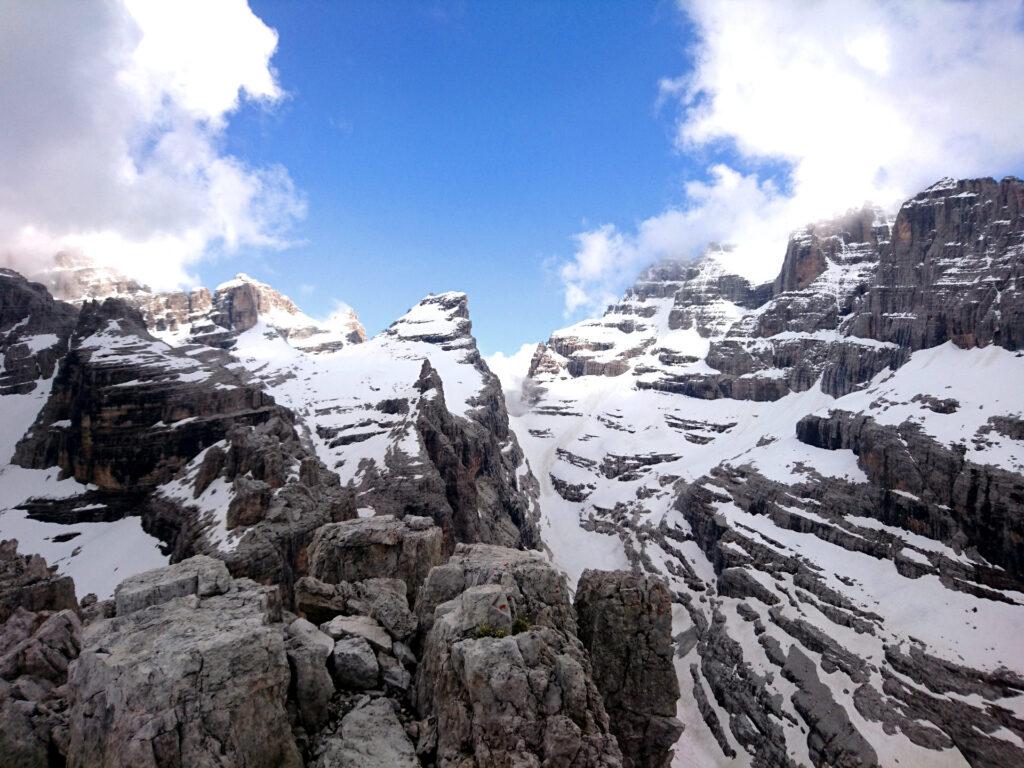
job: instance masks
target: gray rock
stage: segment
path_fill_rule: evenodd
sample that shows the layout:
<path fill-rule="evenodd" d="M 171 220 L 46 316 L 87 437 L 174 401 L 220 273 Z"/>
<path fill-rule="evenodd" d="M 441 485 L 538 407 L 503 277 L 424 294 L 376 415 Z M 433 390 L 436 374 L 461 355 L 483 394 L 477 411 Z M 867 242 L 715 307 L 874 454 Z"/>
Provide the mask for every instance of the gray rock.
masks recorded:
<path fill-rule="evenodd" d="M 665 768 L 672 759 L 672 749 L 684 729 L 675 716 L 680 691 L 673 662 L 671 595 L 665 583 L 653 577 L 636 575 L 626 571 L 597 571 L 587 569 L 580 577 L 575 598 L 580 638 L 590 655 L 595 683 L 602 694 L 612 730 L 623 753 L 623 765 L 627 768 Z"/>
<path fill-rule="evenodd" d="M 363 638 L 375 648 L 383 651 L 390 652 L 392 647 L 392 639 L 380 624 L 375 620 L 367 616 L 339 616 L 320 626 L 321 630 L 332 638 L 357 637 Z"/>
<path fill-rule="evenodd" d="M 796 684 L 799 689 L 792 697 L 795 708 L 810 728 L 807 741 L 812 760 L 819 766 L 833 766 L 837 768 L 859 768 L 878 765 L 878 759 L 874 750 L 859 731 L 853 726 L 845 709 L 835 701 L 829 688 L 818 679 L 814 663 L 794 645 L 790 649 L 783 672 L 784 676 Z"/>
<path fill-rule="evenodd" d="M 328 703 L 336 690 L 327 665 L 334 649 L 334 641 L 305 619 L 297 618 L 287 628 L 286 652 L 291 670 L 294 692 L 300 720 L 308 732 L 315 732 L 325 725 L 329 717 Z"/>
<path fill-rule="evenodd" d="M 19 606 L 31 612 L 77 609 L 74 584 L 70 577 L 56 575 L 55 568 L 48 567 L 45 559 L 38 555 L 19 555 L 17 539 L 0 541 L 0 624 L 4 623 Z"/>
<path fill-rule="evenodd" d="M 363 690 L 377 688 L 380 669 L 376 656 L 368 641 L 364 637 L 348 636 L 340 639 L 335 643 L 331 656 L 332 667 L 334 680 L 339 687 L 354 690 Z"/>
<path fill-rule="evenodd" d="M 396 639 L 407 639 L 416 631 L 418 623 L 416 617 L 409 608 L 406 583 L 397 578 L 373 578 L 354 583 L 356 598 L 349 601 L 349 608 L 356 612 L 362 613 L 376 620 Z"/>
<path fill-rule="evenodd" d="M 67 764 L 71 768 L 98 766 L 152 768 L 170 765 L 244 765 L 259 768 L 298 767 L 302 762 L 287 719 L 285 704 L 291 676 L 285 646 L 277 589 L 264 587 L 242 580 L 228 593 L 200 600 L 196 595 L 177 598 L 93 624 L 84 631 L 84 648 L 69 677 L 72 698 Z"/>
<path fill-rule="evenodd" d="M 64 610 L 51 615 L 37 614 L 33 619 L 33 625 L 41 618 L 43 622 L 27 637 L 5 650 L 0 659 L 0 677 L 9 680 L 14 680 L 23 675 L 61 685 L 66 679 L 70 662 L 78 656 L 81 642 L 81 623 L 74 611 Z"/>
<path fill-rule="evenodd" d="M 416 527 L 390 515 L 380 515 L 375 517 L 354 519 L 322 526 L 316 532 L 308 549 L 309 575 L 323 582 L 333 584 L 383 577 L 400 579 L 406 583 L 410 598 L 433 566 L 443 561 L 443 539 L 441 530 L 436 527 L 422 528 L 415 523 Z"/>
<path fill-rule="evenodd" d="M 415 606 L 422 632 L 428 631 L 434 620 L 435 610 L 442 604 L 459 596 L 470 587 L 492 584 L 501 585 L 512 602 L 510 608 L 513 618 L 521 617 L 530 624 L 550 626 L 576 633 L 575 618 L 564 577 L 554 569 L 543 555 L 534 551 L 512 550 L 497 546 L 481 544 L 459 544 L 447 563 L 431 570 L 418 596 Z"/>
<path fill-rule="evenodd" d="M 129 577 L 116 587 L 114 597 L 117 615 L 122 616 L 147 607 L 160 604 L 175 598 L 193 595 L 203 598 L 223 594 L 231 589 L 232 579 L 223 561 L 204 555 L 198 555 L 173 565 L 145 572 Z"/>
<path fill-rule="evenodd" d="M 433 570 L 421 593 L 418 614 L 461 584 L 462 590 L 434 608 L 415 682 L 418 714 L 436 726 L 436 763 L 440 765 L 521 765 L 622 766 L 621 757 L 599 693 L 593 681 L 589 660 L 576 634 L 564 579 L 538 555 L 486 545 L 459 546 L 449 563 Z"/>
<path fill-rule="evenodd" d="M 395 712 L 395 704 L 387 698 L 376 698 L 356 707 L 342 719 L 340 732 L 324 740 L 322 751 L 314 764 L 314 768 L 419 768 L 420 764 L 412 744 Z"/>

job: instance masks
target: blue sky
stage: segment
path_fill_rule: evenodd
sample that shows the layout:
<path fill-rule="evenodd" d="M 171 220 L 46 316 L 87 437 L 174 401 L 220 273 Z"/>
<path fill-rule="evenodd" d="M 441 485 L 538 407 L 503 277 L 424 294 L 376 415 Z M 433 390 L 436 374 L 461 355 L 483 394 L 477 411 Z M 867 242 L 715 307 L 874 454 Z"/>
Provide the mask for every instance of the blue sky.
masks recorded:
<path fill-rule="evenodd" d="M 216 284 L 242 270 L 281 288 L 313 316 L 325 317 L 339 300 L 354 306 L 371 333 L 380 330 L 430 291 L 468 291 L 475 330 L 484 353 L 513 352 L 615 299 L 643 267 L 661 258 L 697 255 L 711 241 L 730 244 L 722 266 L 755 281 L 774 279 L 791 230 L 871 201 L 889 209 L 942 177 L 1021 175 L 1024 165 L 1024 0 L 890 2 L 885 0 L 694 0 L 558 2 L 332 2 L 256 0 L 108 0 L 104 2 L 0 3 L 0 49 L 6 53 L 0 87 L 0 264 L 33 275 L 48 269 L 59 250 L 74 250 L 160 289 Z"/>
<path fill-rule="evenodd" d="M 312 315 L 325 315 L 336 298 L 353 305 L 370 332 L 384 327 L 427 293 L 455 289 L 469 293 L 475 331 L 484 353 L 513 349 L 564 325 L 562 290 L 551 265 L 572 256 L 573 234 L 594 223 L 613 222 L 628 225 L 680 198 L 681 178 L 700 171 L 673 149 L 674 109 L 657 109 L 659 79 L 682 71 L 687 37 L 683 16 L 667 3 L 468 3 L 464 4 L 277 2 L 258 0 L 250 6 L 280 37 L 273 64 L 288 98 L 268 111 L 249 104 L 231 118 L 226 150 L 254 164 L 282 163 L 308 200 L 308 214 L 290 235 L 302 243 L 281 252 L 244 252 L 200 265 L 200 276 L 211 285 L 243 268 L 285 291 Z"/>

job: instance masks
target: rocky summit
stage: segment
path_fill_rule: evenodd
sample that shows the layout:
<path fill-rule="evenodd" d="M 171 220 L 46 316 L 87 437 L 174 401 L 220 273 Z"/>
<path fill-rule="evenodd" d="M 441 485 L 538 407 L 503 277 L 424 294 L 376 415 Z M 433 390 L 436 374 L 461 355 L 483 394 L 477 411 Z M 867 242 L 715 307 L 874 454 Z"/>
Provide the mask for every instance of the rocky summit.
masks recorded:
<path fill-rule="evenodd" d="M 478 350 L 465 293 L 431 294 L 372 338 L 349 309 L 318 322 L 269 285 L 242 274 L 216 288 L 162 293 L 69 253 L 32 277 L 0 269 L 0 765 L 23 767 L 595 768 L 960 766 L 1013 768 L 1024 760 L 1024 181 L 942 180 L 889 213 L 869 206 L 793 232 L 776 279 L 760 286 L 727 271 L 717 246 L 697 259 L 655 263 L 602 315 L 554 332 L 537 348 L 521 386 L 505 390 Z"/>

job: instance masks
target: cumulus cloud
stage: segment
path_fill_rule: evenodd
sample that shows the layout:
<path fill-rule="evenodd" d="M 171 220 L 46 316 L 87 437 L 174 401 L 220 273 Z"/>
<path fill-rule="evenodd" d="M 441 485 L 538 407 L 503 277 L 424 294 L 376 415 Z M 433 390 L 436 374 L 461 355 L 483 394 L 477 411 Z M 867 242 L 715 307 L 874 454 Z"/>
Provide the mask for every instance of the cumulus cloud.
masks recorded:
<path fill-rule="evenodd" d="M 0 262 L 29 273 L 44 266 L 58 250 L 79 251 L 161 288 L 191 282 L 188 271 L 202 256 L 245 246 L 278 248 L 286 245 L 289 226 L 304 214 L 304 203 L 283 166 L 255 168 L 223 150 L 223 135 L 229 118 L 243 100 L 269 105 L 284 97 L 270 63 L 278 35 L 251 12 L 245 0 L 177 0 L 172 3 L 126 0 L 119 2 L 64 2 L 60 0 L 17 0 L 0 5 L 0 49 L 4 50 L 4 74 L 0 81 L 0 101 L 4 106 L 4 129 L 0 134 Z"/>
<path fill-rule="evenodd" d="M 661 83 L 662 101 L 678 107 L 676 146 L 686 156 L 709 159 L 706 178 L 684 186 L 679 205 L 656 215 L 626 233 L 609 224 L 578 235 L 576 254 L 562 269 L 567 312 L 594 307 L 620 292 L 641 267 L 663 256 L 694 256 L 709 240 L 733 245 L 727 266 L 757 281 L 773 278 L 779 266 L 790 230 L 870 201 L 889 208 L 942 177 L 997 176 L 1020 169 L 1024 159 L 1024 14 L 1020 0 L 996 0 L 974 3 L 946 0 L 894 3 L 883 0 L 745 2 L 741 0 L 689 0 L 680 4 L 697 34 L 692 71 Z M 779 177 L 765 168 L 786 169 Z"/>
<path fill-rule="evenodd" d="M 507 355 L 499 351 L 485 358 L 487 365 L 499 380 L 502 386 L 508 410 L 513 415 L 521 415 L 526 409 L 522 401 L 523 397 L 523 384 L 527 376 L 531 362 L 537 348 L 537 343 L 524 343 L 516 352 Z"/>

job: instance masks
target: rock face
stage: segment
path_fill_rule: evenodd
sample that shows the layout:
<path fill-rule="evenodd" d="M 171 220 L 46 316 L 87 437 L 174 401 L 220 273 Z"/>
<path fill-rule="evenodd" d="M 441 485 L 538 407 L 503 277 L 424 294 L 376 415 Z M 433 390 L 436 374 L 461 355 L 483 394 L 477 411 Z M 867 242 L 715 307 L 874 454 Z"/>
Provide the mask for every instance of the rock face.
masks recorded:
<path fill-rule="evenodd" d="M 603 571 L 585 570 L 580 578 L 575 597 L 580 639 L 590 654 L 596 684 L 603 697 L 611 726 L 623 755 L 623 765 L 627 768 L 665 768 L 672 760 L 672 750 L 684 729 L 675 716 L 679 686 L 672 660 L 671 595 L 665 583 L 648 576 L 638 576 L 626 571 Z"/>
<path fill-rule="evenodd" d="M 523 765 L 620 766 L 621 758 L 601 697 L 594 683 L 587 654 L 576 635 L 575 623 L 564 580 L 538 555 L 484 545 L 460 545 L 448 563 L 432 570 L 419 596 L 416 611 L 421 616 L 430 616 L 416 683 L 416 701 L 419 714 L 427 721 L 429 752 L 435 753 L 438 766 L 473 765 L 506 766 Z"/>
<path fill-rule="evenodd" d="M 171 566 L 142 573 L 128 578 L 117 587 L 114 598 L 117 615 L 123 616 L 154 605 L 159 605 L 178 597 L 195 596 L 202 598 L 223 594 L 229 591 L 232 585 L 231 577 L 223 561 L 205 556 L 197 556 Z"/>
<path fill-rule="evenodd" d="M 325 749 L 313 768 L 418 768 L 420 764 L 412 744 L 397 717 L 392 703 L 386 699 L 374 699 L 350 712 L 343 719 L 338 733 L 327 740 Z"/>
<path fill-rule="evenodd" d="M 894 427 L 880 425 L 871 416 L 834 410 L 825 415 L 807 415 L 796 424 L 797 437 L 803 443 L 828 450 L 851 450 L 874 487 L 884 490 L 875 507 L 875 515 L 884 522 L 924 532 L 932 538 L 944 541 L 969 543 L 984 558 L 1007 571 L 1008 575 L 1019 582 L 1024 581 L 1024 551 L 1019 544 L 1024 538 L 1024 475 L 990 465 L 971 462 L 954 448 L 944 446 L 924 433 L 916 422 L 906 421 Z"/>
<path fill-rule="evenodd" d="M 858 306 L 851 324 L 851 332 L 912 349 L 930 348 L 950 340 L 963 348 L 993 344 L 1016 350 L 1024 344 L 1024 267 L 1021 257 L 1024 246 L 1024 186 L 1019 179 L 1007 178 L 999 182 L 989 179 L 954 181 L 947 178 L 914 197 L 902 207 L 894 223 L 891 246 L 881 251 L 877 273 L 867 294 Z"/>
<path fill-rule="evenodd" d="M 283 633 L 271 624 L 281 619 L 277 588 L 262 588 L 250 582 L 225 583 L 222 576 L 199 587 L 207 596 L 191 595 L 151 602 L 179 591 L 179 571 L 150 574 L 146 580 L 153 588 L 142 602 L 130 602 L 129 607 L 149 602 L 148 606 L 87 627 L 82 652 L 69 677 L 74 699 L 70 715 L 69 766 L 146 766 L 222 764 L 262 766 L 299 766 L 303 763 L 291 733 L 284 705 L 290 677 Z"/>
<path fill-rule="evenodd" d="M 138 315 L 124 303 L 110 299 L 101 304 L 84 304 L 71 341 L 71 349 L 61 362 L 49 399 L 38 416 L 31 435 L 19 444 L 15 460 L 23 466 L 41 468 L 56 465 L 79 481 L 114 490 L 152 486 L 166 480 L 205 445 L 218 440 L 233 423 L 261 423 L 274 412 L 273 400 L 214 362 L 206 362 L 152 339 Z"/>
<path fill-rule="evenodd" d="M 0 540 L 0 623 L 5 622 L 19 607 L 30 612 L 49 611 L 58 611 L 78 608 L 74 583 L 70 577 L 56 575 L 43 558 L 37 555 L 19 555 L 17 540 Z"/>
<path fill-rule="evenodd" d="M 622 568 L 668 581 L 686 755 L 707 766 L 735 761 L 767 766 L 931 764 L 1012 765 L 1020 761 L 1021 720 L 1009 705 L 1024 675 L 1013 640 L 1024 628 L 1021 511 L 1024 506 L 1024 449 L 1018 381 L 1024 376 L 1020 337 L 1024 223 L 1020 210 L 1024 182 L 1010 178 L 941 182 L 906 202 L 894 218 L 868 207 L 794 232 L 775 282 L 756 287 L 724 274 L 712 251 L 695 264 L 669 262 L 651 267 L 606 315 L 557 332 L 537 351 L 521 396 L 527 410 L 511 419 L 538 478 L 548 546 L 575 579 L 589 567 Z M 591 646 L 595 677 L 614 725 L 626 722 L 601 680 L 603 656 Z M 630 739 L 619 734 L 624 757 L 631 760 Z M 587 614 L 580 605 L 581 638 L 586 638 Z M 591 375 L 614 376 L 603 383 L 579 380 Z"/>
<path fill-rule="evenodd" d="M 74 327 L 77 313 L 73 307 L 53 299 L 42 285 L 30 282 L 12 270 L 0 269 L 0 354 L 4 365 L 0 370 L 0 395 L 29 393 L 36 388 L 38 380 L 51 378 L 59 360 L 67 351 L 69 338 Z"/>
<path fill-rule="evenodd" d="M 30 768 L 50 765 L 51 758 L 59 753 L 66 731 L 66 686 L 69 664 L 78 654 L 81 642 L 81 624 L 74 595 L 74 585 L 68 577 L 56 577 L 38 555 L 21 556 L 17 552 L 17 541 L 5 541 L 0 544 L 0 753 L 6 766 Z"/>
<path fill-rule="evenodd" d="M 388 515 L 383 515 L 326 525 L 318 529 L 309 548 L 309 573 L 311 577 L 328 584 L 356 581 L 383 575 L 404 581 L 411 597 L 432 567 L 441 563 L 443 559 L 441 531 L 428 518 L 408 517 L 400 520 Z"/>

